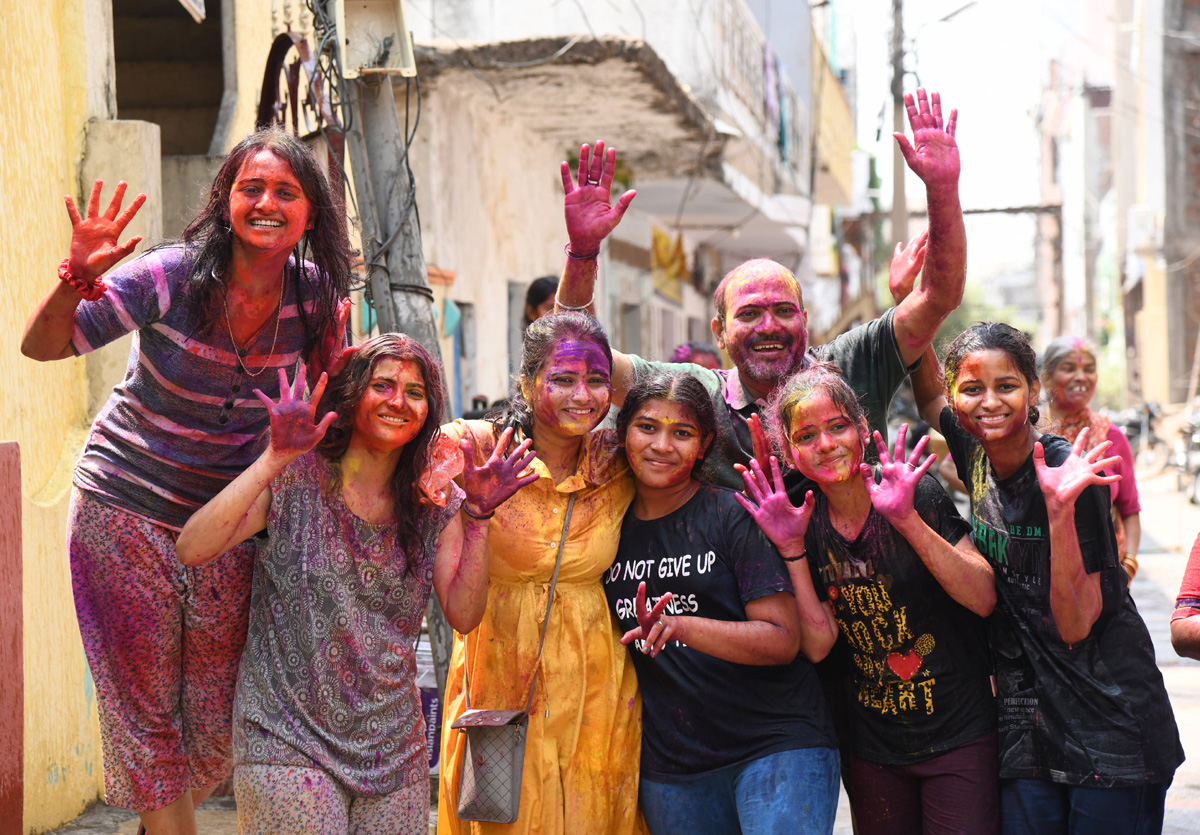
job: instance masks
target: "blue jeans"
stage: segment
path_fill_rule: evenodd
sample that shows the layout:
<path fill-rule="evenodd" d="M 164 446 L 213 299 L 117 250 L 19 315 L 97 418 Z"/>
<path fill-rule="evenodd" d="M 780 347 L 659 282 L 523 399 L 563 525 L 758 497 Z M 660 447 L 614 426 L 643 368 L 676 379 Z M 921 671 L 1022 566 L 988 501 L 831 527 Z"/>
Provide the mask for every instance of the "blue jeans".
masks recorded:
<path fill-rule="evenodd" d="M 837 809 L 840 775 L 838 750 L 829 748 L 807 748 L 781 752 L 722 769 L 699 778 L 673 783 L 655 782 L 643 778 L 640 782 L 640 804 L 650 832 L 654 835 L 825 835 L 832 832 Z"/>
<path fill-rule="evenodd" d="M 1126 835 L 1160 835 L 1164 819 L 1165 797 L 1171 781 L 1134 787 L 1100 788 L 1076 787 L 1035 779 L 1001 779 L 1000 784 L 1000 805 L 1001 835 L 1106 835 L 1111 832 Z"/>

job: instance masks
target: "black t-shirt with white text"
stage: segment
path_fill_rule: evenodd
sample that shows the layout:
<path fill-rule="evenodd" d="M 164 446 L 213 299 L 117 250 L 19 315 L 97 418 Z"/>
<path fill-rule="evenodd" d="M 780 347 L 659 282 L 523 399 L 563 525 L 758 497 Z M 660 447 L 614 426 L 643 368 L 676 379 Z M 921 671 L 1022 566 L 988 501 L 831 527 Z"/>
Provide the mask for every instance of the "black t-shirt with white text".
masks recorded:
<path fill-rule="evenodd" d="M 655 658 L 642 653 L 639 646 L 630 646 L 643 700 L 642 776 L 653 781 L 676 782 L 778 752 L 811 747 L 837 747 L 813 665 L 802 654 L 789 664 L 774 666 L 743 665 L 722 660 L 672 641 Z M 616 560 L 603 579 L 606 593 L 621 632 L 636 628 L 635 599 L 639 581 L 645 581 L 651 606 L 668 591 L 674 595 L 665 613 L 729 621 L 746 621 L 745 604 L 772 594 L 792 591 L 790 579 L 778 552 L 729 489 L 705 484 L 684 506 L 656 520 L 638 520 L 630 509 L 625 518 Z"/>
<path fill-rule="evenodd" d="M 1172 711 L 1146 627 L 1128 592 L 1128 577 L 1120 565 L 1110 511 L 1111 493 L 1107 485 L 1089 485 L 1075 502 L 1075 524 L 1085 570 L 1101 576 L 1102 612 L 1086 638 L 1070 646 L 1062 641 L 1050 610 L 1051 551 L 1048 513 L 1031 454 L 1015 474 L 998 479 L 978 439 L 967 432 L 947 406 L 940 415 L 941 429 L 971 500 L 973 541 L 995 569 L 998 601 L 988 624 L 997 681 L 1000 778 L 1034 778 L 1070 785 L 1106 788 L 1164 782 L 1170 779 L 1184 757 Z M 1059 436 L 1041 436 L 1047 466 L 1060 467 L 1070 454 L 1071 445 Z"/>
<path fill-rule="evenodd" d="M 873 507 L 857 538 L 849 542 L 832 524 L 827 497 L 818 493 L 805 541 L 816 593 L 831 603 L 839 628 L 839 639 L 847 644 L 853 696 L 851 737 L 854 754 L 871 762 L 899 765 L 921 762 L 983 736 L 996 727 L 984 620 L 955 601 L 942 587 L 907 540 Z M 927 474 L 917 485 L 914 509 L 932 530 L 953 545 L 971 531 L 937 481 Z"/>

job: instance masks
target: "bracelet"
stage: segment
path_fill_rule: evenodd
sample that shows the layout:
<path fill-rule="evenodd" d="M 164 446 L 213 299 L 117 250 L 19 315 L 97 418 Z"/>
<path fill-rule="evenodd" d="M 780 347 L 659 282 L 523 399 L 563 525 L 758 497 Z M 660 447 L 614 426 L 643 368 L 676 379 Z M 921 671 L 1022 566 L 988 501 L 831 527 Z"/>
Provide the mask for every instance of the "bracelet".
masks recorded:
<path fill-rule="evenodd" d="M 495 510 L 485 514 L 477 514 L 471 511 L 465 501 L 461 506 L 462 511 L 469 517 L 473 519 L 482 521 L 490 519 L 495 515 Z"/>
<path fill-rule="evenodd" d="M 558 308 L 564 311 L 575 312 L 582 312 L 586 311 L 593 305 L 595 296 L 594 292 L 587 302 L 582 305 L 575 306 L 562 303 L 558 296 L 556 290 L 555 299 L 555 303 Z"/>
<path fill-rule="evenodd" d="M 598 249 L 594 252 L 585 255 L 581 255 L 573 253 L 570 248 L 570 242 L 567 242 L 564 246 L 564 251 L 568 258 L 572 260 L 579 260 L 583 261 L 596 259 L 598 257 L 600 250 Z"/>
<path fill-rule="evenodd" d="M 781 554 L 781 558 L 786 562 L 797 562 L 806 558 L 806 550 L 802 551 L 800 555 L 793 557 L 788 557 Z"/>
<path fill-rule="evenodd" d="M 73 288 L 85 301 L 95 301 L 103 296 L 107 288 L 102 278 L 98 276 L 93 283 L 89 284 L 81 278 L 74 276 L 70 270 L 70 258 L 65 258 L 60 264 L 58 270 L 59 279 Z"/>

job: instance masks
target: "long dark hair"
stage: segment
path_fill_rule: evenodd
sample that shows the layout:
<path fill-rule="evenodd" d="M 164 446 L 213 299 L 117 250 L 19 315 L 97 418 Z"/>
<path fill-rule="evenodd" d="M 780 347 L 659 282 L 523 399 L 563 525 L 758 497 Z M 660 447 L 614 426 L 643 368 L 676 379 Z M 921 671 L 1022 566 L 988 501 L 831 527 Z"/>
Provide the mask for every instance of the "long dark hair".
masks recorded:
<path fill-rule="evenodd" d="M 947 392 L 952 403 L 962 363 L 971 353 L 986 350 L 1000 350 L 1006 354 L 1031 387 L 1039 382 L 1037 357 L 1027 335 L 1004 322 L 991 323 L 981 323 L 971 326 L 955 337 L 946 349 L 943 365 Z M 1031 425 L 1037 425 L 1040 415 L 1037 406 L 1031 403 L 1028 412 L 1028 420 Z"/>
<path fill-rule="evenodd" d="M 428 411 L 424 424 L 414 439 L 404 446 L 391 479 L 395 518 L 399 528 L 399 541 L 406 544 L 420 542 L 430 510 L 417 502 L 415 495 L 419 478 L 429 465 L 432 451 L 440 433 L 446 401 L 440 365 L 421 344 L 403 334 L 387 333 L 365 342 L 351 357 L 342 371 L 330 381 L 318 409 L 321 415 L 333 410 L 338 416 L 316 449 L 328 461 L 333 475 L 333 489 L 339 489 L 341 482 L 340 460 L 347 450 L 352 436 L 355 410 L 366 392 L 376 364 L 384 358 L 415 362 L 421 370 L 424 381 Z"/>
<path fill-rule="evenodd" d="M 844 417 L 862 431 L 867 425 L 865 412 L 855 392 L 846 380 L 840 367 L 831 362 L 816 362 L 807 368 L 797 372 L 782 384 L 771 397 L 764 413 L 764 428 L 781 460 L 792 462 L 791 449 L 791 422 L 798 404 L 819 392 L 825 394 Z M 864 440 L 864 456 L 866 452 L 866 444 Z"/>
<path fill-rule="evenodd" d="M 233 252 L 233 234 L 230 221 L 230 191 L 244 162 L 266 149 L 289 165 L 312 208 L 313 229 L 307 230 L 295 250 L 292 267 L 285 278 L 295 285 L 298 314 L 307 334 L 305 357 L 333 331 L 335 311 L 340 300 L 348 296 L 351 277 L 352 252 L 347 235 L 347 225 L 340 190 L 333 188 L 312 151 L 296 138 L 275 126 L 249 135 L 230 151 L 212 183 L 207 204 L 183 232 L 183 241 L 191 259 L 188 286 L 194 312 L 193 328 L 205 335 L 221 318 L 226 276 Z M 302 268 L 306 260 L 316 266 L 315 271 Z"/>
<path fill-rule="evenodd" d="M 567 339 L 592 342 L 601 348 L 608 361 L 611 373 L 612 353 L 606 333 L 598 321 L 590 315 L 573 312 L 564 312 L 544 316 L 532 322 L 525 332 L 522 355 L 515 393 L 506 409 L 491 419 L 499 426 L 505 427 L 512 426 L 520 428 L 527 437 L 532 437 L 533 425 L 533 415 L 532 408 L 524 393 L 527 388 L 532 390 L 537 374 L 560 342 Z"/>
<path fill-rule="evenodd" d="M 680 370 L 659 370 L 644 376 L 631 387 L 617 416 L 616 429 L 619 442 L 624 446 L 630 425 L 642 407 L 649 402 L 658 401 L 678 404 L 690 412 L 696 422 L 703 446 L 705 440 L 709 440 L 709 446 L 702 453 L 693 466 L 693 477 L 703 478 L 705 457 L 711 449 L 718 433 L 716 415 L 711 396 L 702 384 L 690 373 Z"/>
<path fill-rule="evenodd" d="M 528 315 L 528 308 L 536 309 L 548 299 L 556 293 L 560 279 L 552 274 L 538 278 L 531 282 L 527 289 L 525 300 L 526 311 L 523 315 L 523 327 L 527 328 L 533 320 Z"/>

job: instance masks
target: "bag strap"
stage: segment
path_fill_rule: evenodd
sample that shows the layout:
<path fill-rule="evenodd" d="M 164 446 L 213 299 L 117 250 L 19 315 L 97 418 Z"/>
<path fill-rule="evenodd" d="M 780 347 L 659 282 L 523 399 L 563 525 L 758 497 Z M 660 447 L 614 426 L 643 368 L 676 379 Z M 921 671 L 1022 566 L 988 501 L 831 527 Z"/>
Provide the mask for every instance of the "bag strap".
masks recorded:
<path fill-rule="evenodd" d="M 573 492 L 569 498 L 565 514 L 556 557 L 556 562 L 549 587 L 546 610 L 539 639 L 539 646 L 526 704 L 525 712 L 530 711 L 535 685 L 540 669 L 540 660 L 544 645 L 544 641 L 554 598 L 556 584 L 567 537 L 569 525 L 576 496 Z M 464 652 L 465 699 L 466 709 L 471 710 L 469 668 Z"/>

